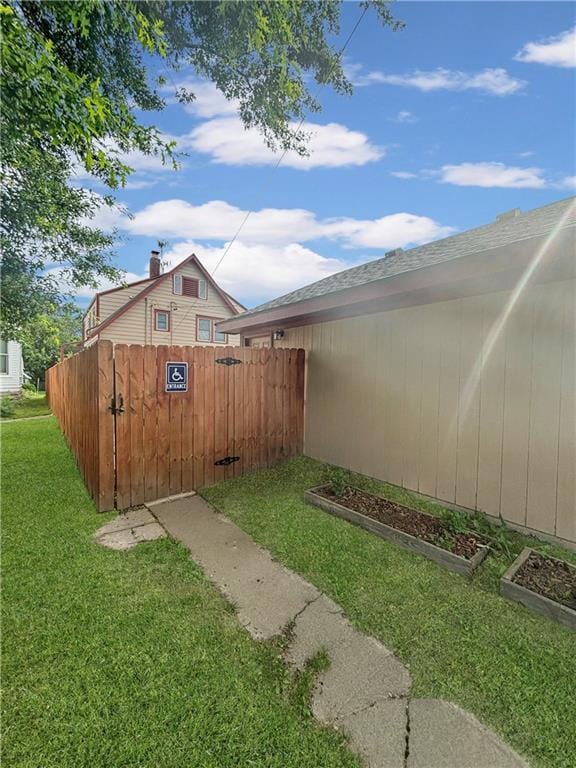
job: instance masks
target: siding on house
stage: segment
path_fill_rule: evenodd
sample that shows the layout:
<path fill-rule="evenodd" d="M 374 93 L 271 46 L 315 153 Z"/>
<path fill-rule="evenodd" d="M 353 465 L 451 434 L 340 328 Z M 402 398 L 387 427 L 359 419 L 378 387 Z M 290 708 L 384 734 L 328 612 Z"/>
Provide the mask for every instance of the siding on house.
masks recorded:
<path fill-rule="evenodd" d="M 211 318 L 215 321 L 230 317 L 232 313 L 230 308 L 209 283 L 207 287 L 207 299 L 194 298 L 173 293 L 172 277 L 160 281 L 158 286 L 140 301 L 136 303 L 100 332 L 99 338 L 110 340 L 116 343 L 143 344 L 169 344 L 178 345 L 201 344 L 205 346 L 220 346 L 219 343 L 197 341 L 197 317 Z M 129 287 L 100 297 L 101 321 L 125 304 L 128 300 L 149 285 L 147 281 L 133 290 Z M 154 310 L 164 310 L 172 312 L 169 332 L 154 330 Z M 190 263 L 177 270 L 178 274 L 199 279 L 205 278 L 195 265 Z M 228 335 L 227 344 L 235 347 L 240 344 L 240 335 Z"/>
<path fill-rule="evenodd" d="M 23 381 L 23 377 L 24 371 L 23 366 L 21 346 L 19 342 L 9 341 L 6 346 L 7 352 L 7 359 L 8 369 L 7 373 L 0 373 L 0 393 L 20 393 Z"/>
<path fill-rule="evenodd" d="M 576 280 L 570 279 L 535 285 L 523 291 L 515 304 L 509 291 L 504 291 L 284 330 L 286 335 L 274 345 L 308 349 L 307 391 L 304 448 L 307 455 L 465 507 L 480 510 L 528 530 L 554 537 L 570 545 L 576 544 Z"/>

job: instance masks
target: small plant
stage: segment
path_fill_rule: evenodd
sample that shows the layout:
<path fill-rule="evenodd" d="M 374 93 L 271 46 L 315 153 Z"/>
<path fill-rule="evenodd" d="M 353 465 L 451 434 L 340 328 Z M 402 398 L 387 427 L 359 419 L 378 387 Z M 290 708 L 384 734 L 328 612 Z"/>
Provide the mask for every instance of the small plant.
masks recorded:
<path fill-rule="evenodd" d="M 351 479 L 350 472 L 340 467 L 328 466 L 326 472 L 326 485 L 330 486 L 335 496 L 342 496 L 351 483 Z"/>
<path fill-rule="evenodd" d="M 445 509 L 442 514 L 442 519 L 447 530 L 455 535 L 464 533 L 470 529 L 470 519 L 468 515 L 458 510 Z"/>
<path fill-rule="evenodd" d="M 490 521 L 485 514 L 479 512 L 471 516 L 470 521 L 470 528 L 484 537 L 489 540 L 493 550 L 500 552 L 509 557 L 513 555 L 510 536 L 508 529 L 503 525 L 498 525 Z"/>
<path fill-rule="evenodd" d="M 22 384 L 22 390 L 26 392 L 30 392 L 34 393 L 38 390 L 36 390 L 36 386 L 30 381 L 27 381 Z"/>
<path fill-rule="evenodd" d="M 5 396 L 0 399 L 0 417 L 5 418 L 12 417 L 15 413 L 15 403 L 14 398 L 9 396 Z"/>

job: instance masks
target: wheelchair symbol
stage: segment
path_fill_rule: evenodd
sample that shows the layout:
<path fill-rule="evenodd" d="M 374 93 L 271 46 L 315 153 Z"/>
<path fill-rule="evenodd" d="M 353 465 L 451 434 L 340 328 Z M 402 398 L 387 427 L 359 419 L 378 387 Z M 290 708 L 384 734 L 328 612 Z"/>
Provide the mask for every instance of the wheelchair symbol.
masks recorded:
<path fill-rule="evenodd" d="M 166 363 L 166 383 L 165 388 L 166 392 L 186 392 L 188 388 L 188 367 L 187 363 Z"/>

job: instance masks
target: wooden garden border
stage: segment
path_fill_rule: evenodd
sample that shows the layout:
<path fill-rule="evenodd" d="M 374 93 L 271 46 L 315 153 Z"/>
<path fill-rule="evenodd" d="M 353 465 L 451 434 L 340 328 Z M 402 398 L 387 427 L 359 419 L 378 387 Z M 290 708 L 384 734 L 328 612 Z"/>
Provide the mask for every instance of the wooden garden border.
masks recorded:
<path fill-rule="evenodd" d="M 317 493 L 323 486 L 305 491 L 304 497 L 307 502 L 319 507 L 332 514 L 362 527 L 383 538 L 393 542 L 410 551 L 418 553 L 456 573 L 470 577 L 474 571 L 486 557 L 489 551 L 489 546 L 485 546 L 476 553 L 471 559 L 467 559 L 374 519 L 328 499 Z"/>

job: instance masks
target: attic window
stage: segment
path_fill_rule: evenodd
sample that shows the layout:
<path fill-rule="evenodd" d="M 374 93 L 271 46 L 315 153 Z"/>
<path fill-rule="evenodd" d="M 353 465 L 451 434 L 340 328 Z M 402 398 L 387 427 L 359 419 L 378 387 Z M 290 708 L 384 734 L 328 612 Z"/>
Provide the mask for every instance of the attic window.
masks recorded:
<path fill-rule="evenodd" d="M 206 280 L 186 277 L 182 277 L 182 293 L 185 295 L 196 298 L 207 299 L 207 285 Z"/>
<path fill-rule="evenodd" d="M 199 289 L 198 280 L 193 278 L 187 277 L 182 277 L 182 294 L 191 297 L 198 298 L 199 294 Z"/>

